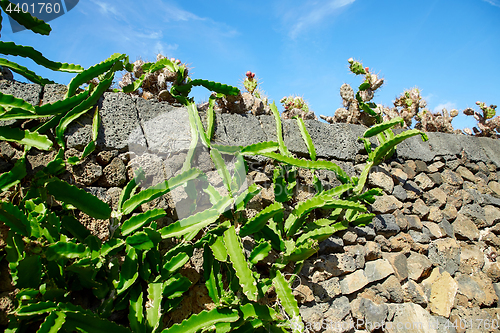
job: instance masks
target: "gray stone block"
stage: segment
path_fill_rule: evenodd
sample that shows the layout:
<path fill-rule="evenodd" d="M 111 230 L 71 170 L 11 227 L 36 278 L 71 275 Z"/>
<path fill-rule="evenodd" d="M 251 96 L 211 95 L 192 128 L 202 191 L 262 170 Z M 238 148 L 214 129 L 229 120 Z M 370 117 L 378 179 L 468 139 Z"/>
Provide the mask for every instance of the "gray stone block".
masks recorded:
<path fill-rule="evenodd" d="M 309 153 L 306 145 L 300 133 L 299 127 L 294 119 L 281 119 L 282 123 L 283 135 L 284 142 L 286 147 L 292 152 L 301 156 L 308 157 Z M 316 146 L 316 151 L 318 148 Z"/>
<path fill-rule="evenodd" d="M 458 141 L 462 142 L 463 149 L 466 154 L 470 160 L 474 162 L 485 161 L 489 158 L 488 157 L 485 152 L 482 148 L 481 142 L 483 138 L 467 136 L 456 136 Z"/>
<path fill-rule="evenodd" d="M 66 144 L 67 148 L 74 148 L 78 150 L 83 151 L 85 147 L 92 139 L 92 116 L 91 112 L 87 112 L 87 113 L 81 116 L 78 120 L 71 123 L 68 127 L 65 133 Z M 100 131 L 103 130 L 101 125 Z"/>
<path fill-rule="evenodd" d="M 35 106 L 39 105 L 40 101 L 40 97 L 42 92 L 42 86 L 35 84 L 31 84 L 8 80 L 0 80 L 0 92 L 4 94 L 8 94 L 12 95 L 17 98 L 20 98 L 31 104 Z M 17 120 L 13 119 L 13 120 L 0 121 L 0 126 L 5 126 L 20 125 L 22 122 L 22 120 Z"/>
<path fill-rule="evenodd" d="M 64 99 L 65 95 L 67 92 L 67 87 L 66 85 L 58 84 L 48 84 L 43 87 L 42 105 L 47 104 L 53 103 Z"/>
<path fill-rule="evenodd" d="M 498 139 L 488 138 L 478 138 L 477 142 L 481 147 L 487 156 L 490 161 L 494 163 L 497 168 L 500 168 L 500 146 L 499 141 Z"/>
<path fill-rule="evenodd" d="M 217 144 L 220 144 L 225 145 L 229 144 L 229 139 L 225 129 L 224 124 L 222 118 L 222 114 L 218 113 L 215 113 L 214 120 L 214 129 L 213 142 Z"/>
<path fill-rule="evenodd" d="M 431 162 L 436 155 L 435 151 L 431 151 L 430 147 L 428 142 L 423 142 L 421 136 L 419 135 L 407 139 L 397 145 L 396 154 L 392 157 L 397 157 L 404 160 L 410 159 L 413 160 L 421 160 L 425 162 Z M 430 141 L 433 133 L 427 133 Z M 395 133 L 399 133 L 400 131 L 395 130 Z"/>
<path fill-rule="evenodd" d="M 17 98 L 23 99 L 25 101 L 35 106 L 39 105 L 42 92 L 42 86 L 35 84 L 24 83 L 15 81 L 5 80 L 0 80 L 0 92 L 4 94 L 8 94 L 12 95 Z"/>
<path fill-rule="evenodd" d="M 102 124 L 98 134 L 97 147 L 103 150 L 117 149 L 121 151 L 141 151 L 147 147 L 143 132 L 141 128 L 136 105 L 132 97 L 123 93 L 118 93 L 106 92 L 100 106 L 100 111 Z"/>
<path fill-rule="evenodd" d="M 427 134 L 429 138 L 428 144 L 433 153 L 438 156 L 448 155 L 452 155 L 459 156 L 463 148 L 463 143 L 457 138 L 461 136 L 448 133 L 432 132 Z"/>
<path fill-rule="evenodd" d="M 191 142 L 191 132 L 188 113 L 185 108 L 177 108 L 173 109 L 161 107 L 157 113 L 158 109 L 152 111 L 157 114 L 153 117 L 150 117 L 151 114 L 142 118 L 141 113 L 138 114 L 141 119 L 141 125 L 149 152 L 166 158 L 177 153 L 189 150 Z M 198 142 L 202 146 L 200 138 Z"/>
<path fill-rule="evenodd" d="M 267 141 L 267 137 L 262 128 L 258 119 L 252 115 L 246 114 L 221 114 L 219 116 L 225 131 L 228 140 L 227 144 L 244 146 Z"/>
<path fill-rule="evenodd" d="M 345 124 L 328 124 L 313 120 L 305 120 L 304 122 L 316 149 L 317 157 L 330 159 L 333 158 L 344 161 L 354 161 L 356 154 L 361 153 L 364 149 L 364 145 L 357 139 L 362 135 L 365 130 L 364 126 Z M 308 151 L 296 122 L 296 120 L 284 120 L 283 125 L 284 139 L 285 143 L 289 148 L 292 151 L 305 156 L 309 156 Z"/>
<path fill-rule="evenodd" d="M 137 108 L 138 116 L 142 124 L 164 113 L 179 109 L 187 114 L 187 109 L 183 107 L 181 108 L 177 108 L 166 102 L 160 102 L 152 100 L 146 100 L 142 98 L 134 98 L 135 106 Z"/>
<path fill-rule="evenodd" d="M 276 131 L 276 124 L 274 116 L 266 115 L 262 115 L 260 116 L 256 116 L 259 121 L 264 132 L 267 137 L 267 141 L 272 141 L 276 142 L 278 141 Z"/>

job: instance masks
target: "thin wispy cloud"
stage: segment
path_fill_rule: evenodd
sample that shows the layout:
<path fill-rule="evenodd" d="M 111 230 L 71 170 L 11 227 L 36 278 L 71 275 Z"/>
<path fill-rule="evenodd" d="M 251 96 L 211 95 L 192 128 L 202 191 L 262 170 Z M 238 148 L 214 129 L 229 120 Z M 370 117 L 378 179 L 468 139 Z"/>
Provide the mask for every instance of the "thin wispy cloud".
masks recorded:
<path fill-rule="evenodd" d="M 159 53 L 165 56 L 167 56 L 171 53 L 170 52 L 174 51 L 178 49 L 178 44 L 170 44 L 164 43 L 160 41 L 157 41 L 154 46 L 154 50 L 152 50 L 156 53 Z"/>
<path fill-rule="evenodd" d="M 206 20 L 203 18 L 201 18 L 196 15 L 195 14 L 172 5 L 171 4 L 167 5 L 163 4 L 162 8 L 162 15 L 165 21 L 169 22 L 170 21 L 181 21 L 202 20 Z"/>
<path fill-rule="evenodd" d="M 441 113 L 441 111 L 445 108 L 449 111 L 453 109 L 456 109 L 456 103 L 451 102 L 447 102 L 445 103 L 441 103 L 436 106 L 433 110 L 433 113 Z"/>
<path fill-rule="evenodd" d="M 500 7 L 500 2 L 497 0 L 482 0 L 494 6 L 499 7 Z"/>
<path fill-rule="evenodd" d="M 428 103 L 433 99 L 434 95 L 435 94 L 429 93 L 428 95 L 424 96 L 422 96 L 422 100 L 423 99 Z"/>
<path fill-rule="evenodd" d="M 98 6 L 99 12 L 104 15 L 106 15 L 109 13 L 110 13 L 116 16 L 120 16 L 120 15 L 117 9 L 112 5 L 103 1 L 93 0 L 91 0 L 94 4 Z"/>
<path fill-rule="evenodd" d="M 159 39 L 163 38 L 163 33 L 160 29 L 160 31 L 154 31 L 147 33 L 140 32 L 136 32 L 135 35 L 136 38 L 151 39 Z"/>
<path fill-rule="evenodd" d="M 356 0 L 331 0 L 329 1 L 309 1 L 298 8 L 293 8 L 283 15 L 284 19 L 289 22 L 296 22 L 292 24 L 288 34 L 290 38 L 294 39 L 301 33 L 311 27 L 319 24 L 342 8 L 349 5 Z"/>

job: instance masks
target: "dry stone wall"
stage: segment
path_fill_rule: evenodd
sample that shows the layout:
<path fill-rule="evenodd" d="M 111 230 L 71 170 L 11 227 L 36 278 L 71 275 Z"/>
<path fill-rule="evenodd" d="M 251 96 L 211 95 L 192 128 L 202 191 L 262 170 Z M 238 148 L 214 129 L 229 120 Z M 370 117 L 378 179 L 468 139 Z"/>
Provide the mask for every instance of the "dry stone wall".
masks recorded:
<path fill-rule="evenodd" d="M 498 332 L 500 324 L 499 298 L 500 294 L 500 186 L 500 146 L 498 140 L 440 133 L 428 133 L 429 142 L 422 142 L 418 136 L 405 141 L 399 145 L 392 159 L 372 169 L 367 186 L 383 188 L 384 194 L 371 205 L 370 210 L 377 215 L 369 226 L 352 227 L 321 242 L 319 254 L 307 260 L 293 286 L 306 327 L 311 331 L 352 332 Z M 98 102 L 102 123 L 98 138 L 97 150 L 81 164 L 71 167 L 65 175 L 68 181 L 86 189 L 111 205 L 115 205 L 122 187 L 133 177 L 133 170 L 141 165 L 151 185 L 170 178 L 181 170 L 191 138 L 186 110 L 180 106 L 109 92 Z M 363 126 L 343 124 L 329 124 L 307 119 L 305 123 L 315 145 L 318 158 L 336 162 L 350 175 L 358 175 L 366 156 L 363 145 L 356 140 L 366 130 Z M 216 113 L 215 142 L 230 145 L 246 145 L 264 141 L 277 141 L 274 117 Z M 248 182 L 258 184 L 263 190 L 250 204 L 246 212 L 249 217 L 273 201 L 272 178 L 272 164 L 267 158 L 255 157 L 247 161 L 249 165 Z M 58 85 L 40 86 L 0 80 L 0 90 L 38 105 L 62 98 L 66 87 Z M 92 119 L 90 114 L 78 120 L 66 133 L 67 155 L 79 155 L 91 138 Z M 298 157 L 308 157 L 308 151 L 294 120 L 282 120 L 285 145 Z M 8 171 L 22 151 L 4 142 L 0 142 L 0 172 Z M 173 202 L 171 197 L 163 197 L 143 206 L 143 210 L 157 207 L 166 209 L 169 214 L 163 224 L 180 217 L 181 211 Z M 28 159 L 30 176 L 54 158 L 54 153 L 44 154 L 33 150 Z M 306 170 L 300 170 L 297 201 L 312 195 L 312 174 Z M 101 238 L 107 237 L 107 222 L 94 220 L 80 213 L 79 220 Z M 206 170 L 213 169 L 208 153 L 203 151 L 196 158 L 196 165 Z M 318 175 L 328 189 L 339 184 L 332 173 L 323 171 Z M 8 284 L 2 282 L 1 298 L 10 292 Z M 199 270 L 199 260 L 193 258 L 191 265 Z M 1 200 L 10 199 L 7 192 Z"/>

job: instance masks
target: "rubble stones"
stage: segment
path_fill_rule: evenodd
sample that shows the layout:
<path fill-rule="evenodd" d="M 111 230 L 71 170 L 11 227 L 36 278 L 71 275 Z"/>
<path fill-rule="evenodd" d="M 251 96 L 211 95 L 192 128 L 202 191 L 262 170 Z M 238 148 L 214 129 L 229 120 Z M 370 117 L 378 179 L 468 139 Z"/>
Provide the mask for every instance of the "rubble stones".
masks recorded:
<path fill-rule="evenodd" d="M 427 173 L 431 171 L 428 168 L 426 163 L 422 161 L 418 160 L 417 160 L 413 163 L 415 163 L 415 169 L 416 173 Z"/>
<path fill-rule="evenodd" d="M 470 240 L 473 241 L 478 240 L 479 236 L 479 231 L 476 225 L 472 221 L 471 219 L 464 215 L 459 213 L 456 218 L 452 225 L 454 229 L 455 235 L 460 239 Z"/>
<path fill-rule="evenodd" d="M 435 185 L 433 181 L 424 173 L 421 173 L 417 175 L 414 180 L 417 185 L 424 191 L 426 191 L 430 189 Z"/>
<path fill-rule="evenodd" d="M 443 215 L 443 216 L 446 220 L 450 221 L 454 220 L 457 216 L 458 211 L 457 211 L 456 207 L 452 204 L 447 204 L 443 210 L 441 211 Z"/>
<path fill-rule="evenodd" d="M 440 208 L 441 208 L 446 204 L 447 196 L 445 192 L 442 189 L 438 188 L 434 188 L 430 190 L 426 192 L 425 192 L 423 196 L 425 200 L 427 205 L 432 206 L 436 206 Z"/>
<path fill-rule="evenodd" d="M 496 181 L 490 181 L 488 184 L 488 186 L 495 194 L 496 195 L 500 197 L 500 184 Z"/>
<path fill-rule="evenodd" d="M 319 254 L 333 253 L 342 252 L 344 245 L 343 239 L 335 235 L 333 235 L 324 241 L 320 243 Z"/>
<path fill-rule="evenodd" d="M 382 258 L 382 253 L 380 244 L 376 242 L 372 241 L 368 241 L 365 245 L 365 260 L 368 261 L 374 260 Z"/>
<path fill-rule="evenodd" d="M 461 247 L 460 262 L 459 271 L 464 274 L 475 274 L 480 271 L 483 267 L 485 263 L 484 255 L 479 246 L 470 244 L 466 244 Z"/>
<path fill-rule="evenodd" d="M 459 166 L 456 170 L 457 173 L 464 179 L 474 182 L 476 177 L 472 172 L 465 167 L 463 166 Z"/>
<path fill-rule="evenodd" d="M 383 258 L 389 261 L 389 262 L 393 268 L 394 272 L 394 274 L 398 279 L 400 282 L 406 280 L 408 277 L 408 269 L 407 258 L 403 253 L 399 252 L 400 253 L 385 253 L 383 254 Z"/>
<path fill-rule="evenodd" d="M 383 215 L 378 215 L 373 218 L 372 222 L 374 226 L 376 232 L 385 236 L 388 238 L 393 235 L 399 233 L 400 229 L 400 228 L 396 222 L 396 218 L 391 214 L 381 214 Z"/>
<path fill-rule="evenodd" d="M 433 317 L 420 305 L 412 303 L 403 303 L 401 304 L 389 304 L 389 310 L 388 321 L 392 323 L 391 328 L 388 332 L 395 333 L 437 333 L 439 331 L 428 325 L 434 317 Z M 407 325 L 412 322 L 411 326 Z"/>
<path fill-rule="evenodd" d="M 381 168 L 376 168 L 377 171 L 373 171 L 369 173 L 368 180 L 368 185 L 372 186 L 373 187 L 379 187 L 383 189 L 386 193 L 391 194 L 393 190 L 394 186 L 394 183 L 390 175 L 389 176 L 385 170 Z"/>
<path fill-rule="evenodd" d="M 340 254 L 332 254 L 321 256 L 321 260 L 315 265 L 319 268 L 329 273 L 333 276 L 339 276 L 348 273 L 353 272 L 356 268 L 356 264 L 354 256 L 351 254 L 345 253 Z"/>
<path fill-rule="evenodd" d="M 408 197 L 405 189 L 400 185 L 396 185 L 393 189 L 392 194 L 395 198 L 401 201 L 405 201 L 407 198 Z"/>
<path fill-rule="evenodd" d="M 485 227 L 487 224 L 484 208 L 477 204 L 469 204 L 471 205 L 466 205 L 462 206 L 462 207 L 458 213 L 467 217 L 474 223 L 477 227 L 482 228 L 480 227 Z"/>
<path fill-rule="evenodd" d="M 393 168 L 391 174 L 395 184 L 398 185 L 404 185 L 408 179 L 408 175 L 402 170 L 398 168 Z"/>
<path fill-rule="evenodd" d="M 454 302 L 455 296 L 458 290 L 458 284 L 451 276 L 448 272 L 444 272 L 442 275 L 435 280 L 431 288 L 431 293 L 429 301 L 429 310 L 433 313 L 448 318 L 450 314 Z"/>
<path fill-rule="evenodd" d="M 417 215 L 406 215 L 406 218 L 408 222 L 408 227 L 410 230 L 414 230 L 418 231 L 422 230 L 423 226 L 423 225 L 420 219 Z"/>
<path fill-rule="evenodd" d="M 428 175 L 431 180 L 438 186 L 442 184 L 443 183 L 443 179 L 440 173 L 433 173 Z"/>
<path fill-rule="evenodd" d="M 393 196 L 384 194 L 382 196 L 378 196 L 375 201 L 372 205 L 372 211 L 375 213 L 385 214 L 394 212 L 397 209 L 401 209 L 403 206 L 402 202 L 401 202 Z"/>
<path fill-rule="evenodd" d="M 393 302 L 400 303 L 404 301 L 404 293 L 399 280 L 393 275 L 390 275 L 382 284 L 381 286 L 388 292 L 390 297 L 389 299 Z"/>
<path fill-rule="evenodd" d="M 427 298 L 424 291 L 421 286 L 414 281 L 410 279 L 402 286 L 403 291 L 404 289 L 405 296 L 405 300 L 406 302 L 410 302 L 426 307 L 428 302 Z"/>
<path fill-rule="evenodd" d="M 444 216 L 442 212 L 439 208 L 440 207 L 433 206 L 432 208 L 431 206 L 429 213 L 427 217 L 427 220 L 434 222 L 437 222 L 435 223 L 442 221 L 442 220 Z"/>
<path fill-rule="evenodd" d="M 458 269 L 460 262 L 460 247 L 456 240 L 449 238 L 443 238 L 431 242 L 428 249 L 428 258 L 434 265 L 439 266 L 450 273 L 450 274 L 454 274 Z"/>
<path fill-rule="evenodd" d="M 358 270 L 346 276 L 340 281 L 340 286 L 342 294 L 348 295 L 359 290 L 365 286 L 369 283 L 369 281 L 365 274 L 363 270 Z"/>
<path fill-rule="evenodd" d="M 102 176 L 103 172 L 102 167 L 98 164 L 97 164 L 93 158 L 89 158 L 82 162 L 82 163 L 72 166 L 72 172 L 75 176 L 75 180 L 80 184 L 89 186 L 93 184 Z"/>
<path fill-rule="evenodd" d="M 440 161 L 438 161 L 428 166 L 428 168 L 429 172 L 434 173 L 441 171 L 442 171 L 445 165 L 446 164 Z"/>
<path fill-rule="evenodd" d="M 409 278 L 415 281 L 419 281 L 429 275 L 432 268 L 432 263 L 426 256 L 412 251 L 407 259 L 408 277 Z"/>
<path fill-rule="evenodd" d="M 365 264 L 365 268 L 364 273 L 367 278 L 369 283 L 383 279 L 389 275 L 394 273 L 394 270 L 388 260 L 383 259 L 379 259 L 374 261 L 370 261 Z"/>
<path fill-rule="evenodd" d="M 448 169 L 446 169 L 441 173 L 441 177 L 442 175 L 444 181 L 450 185 L 455 186 L 459 186 L 463 184 L 463 179 L 461 176 L 454 172 Z"/>
<path fill-rule="evenodd" d="M 432 222 L 423 222 L 424 227 L 427 229 L 432 240 L 433 239 L 441 238 L 446 236 L 446 233 L 440 225 L 439 227 L 439 224 Z"/>
<path fill-rule="evenodd" d="M 414 200 L 420 197 L 422 193 L 422 189 L 414 182 L 412 180 L 408 180 L 403 186 L 403 187 L 407 192 L 407 198 L 410 200 Z"/>
<path fill-rule="evenodd" d="M 422 199 L 418 199 L 414 202 L 413 207 L 413 213 L 420 217 L 421 219 L 425 219 L 429 213 L 430 211 L 429 207 L 426 205 Z"/>
<path fill-rule="evenodd" d="M 370 300 L 366 298 L 358 298 L 351 302 L 351 310 L 354 316 L 357 320 L 365 323 L 365 328 L 370 332 L 375 330 L 376 323 L 385 323 L 388 312 L 388 306 L 385 304 L 376 304 Z"/>
<path fill-rule="evenodd" d="M 126 167 L 122 160 L 116 156 L 103 170 L 103 173 L 100 185 L 110 187 L 117 186 L 115 187 L 121 186 L 125 184 L 127 180 Z"/>

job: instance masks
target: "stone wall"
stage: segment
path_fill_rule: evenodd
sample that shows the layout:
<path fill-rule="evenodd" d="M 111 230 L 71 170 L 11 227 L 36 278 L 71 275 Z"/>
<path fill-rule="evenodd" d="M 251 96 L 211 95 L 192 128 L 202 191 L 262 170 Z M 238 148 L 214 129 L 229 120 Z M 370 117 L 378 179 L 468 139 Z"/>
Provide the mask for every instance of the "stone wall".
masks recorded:
<path fill-rule="evenodd" d="M 293 287 L 307 328 L 334 332 L 354 332 L 352 325 L 358 323 L 357 332 L 497 332 L 500 325 L 500 312 L 497 306 L 500 294 L 500 265 L 496 258 L 500 248 L 500 147 L 498 140 L 440 133 L 428 133 L 429 142 L 414 137 L 401 143 L 392 159 L 372 169 L 367 184 L 385 190 L 369 209 L 378 215 L 369 226 L 352 228 L 336 234 L 320 244 L 319 254 L 307 260 Z M 111 205 L 115 205 L 121 189 L 132 176 L 134 168 L 139 165 L 145 170 L 148 181 L 153 184 L 179 173 L 191 139 L 186 110 L 179 106 L 133 97 L 120 93 L 105 93 L 99 104 L 102 122 L 96 151 L 82 163 L 71 168 L 65 176 L 69 182 L 84 187 Z M 318 158 L 337 162 L 350 176 L 359 174 L 366 156 L 363 145 L 356 140 L 366 128 L 357 125 L 329 124 L 306 119 L 305 123 L 315 145 Z M 266 141 L 277 141 L 274 117 L 216 113 L 215 142 L 230 145 L 245 145 Z M 272 166 L 266 158 L 256 157 L 249 160 L 248 181 L 257 183 L 263 189 L 251 204 L 246 214 L 253 214 L 273 200 L 272 181 Z M 35 105 L 56 101 L 64 95 L 65 87 L 57 85 L 42 87 L 0 80 L 0 91 L 21 97 Z M 92 114 L 78 120 L 66 133 L 67 156 L 80 154 L 91 138 Z M 308 157 L 308 152 L 294 120 L 282 120 L 284 140 L 289 150 L 299 157 Z M 4 142 L 0 142 L 0 172 L 8 171 L 21 151 Z M 28 156 L 29 174 L 33 174 L 54 157 L 54 153 L 44 154 L 34 151 Z M 300 169 L 298 200 L 311 196 L 311 173 Z M 167 198 L 161 198 L 142 208 L 165 207 L 171 220 L 180 217 L 180 210 Z M 107 234 L 106 221 L 95 221 L 82 214 L 81 221 L 99 237 L 105 238 Z M 213 169 L 207 152 L 202 150 L 196 158 L 197 167 Z M 339 184 L 332 173 L 320 172 L 319 176 L 328 188 Z M 380 323 L 385 323 L 383 329 L 376 329 Z"/>

